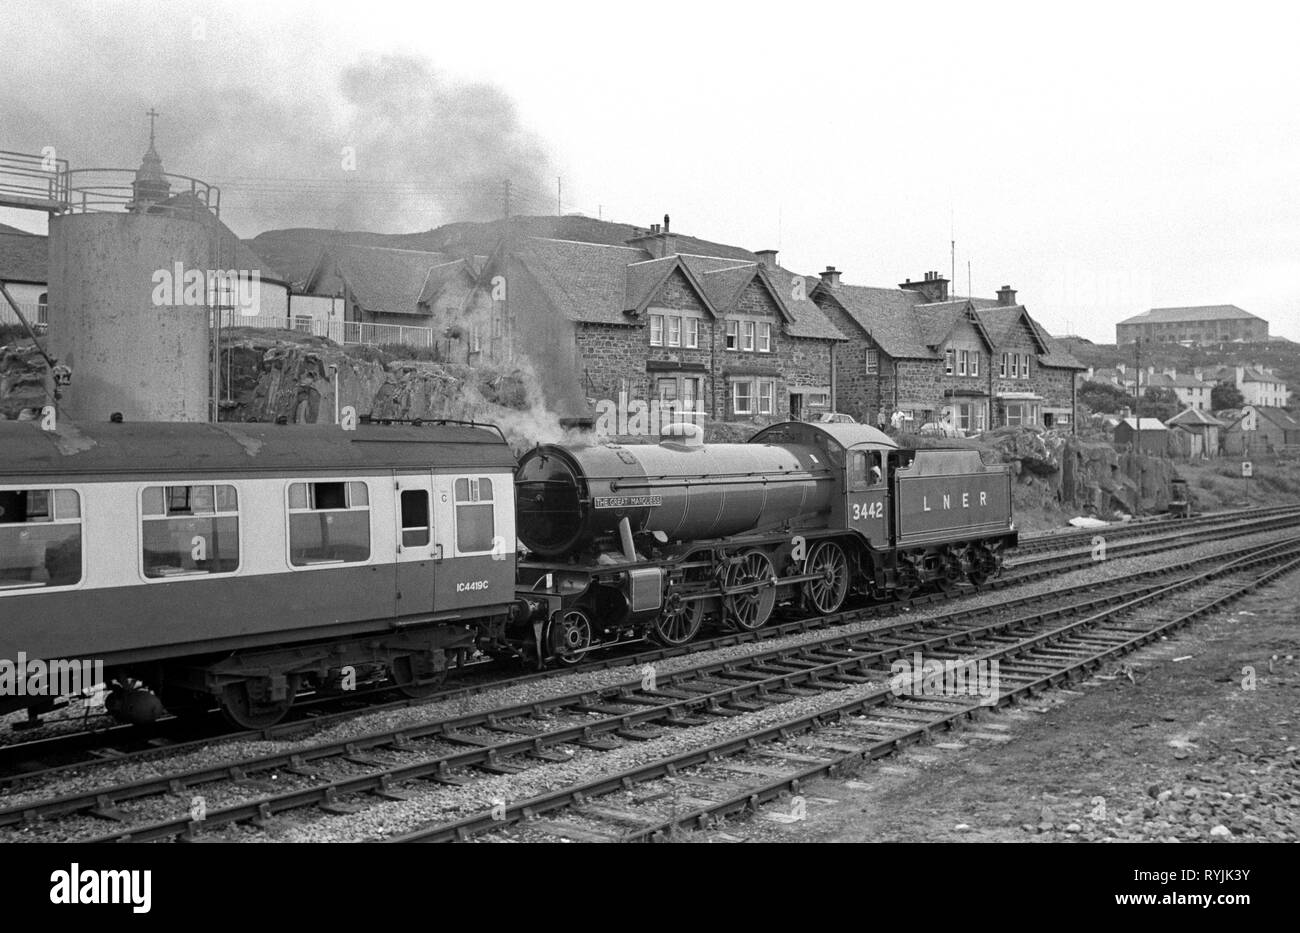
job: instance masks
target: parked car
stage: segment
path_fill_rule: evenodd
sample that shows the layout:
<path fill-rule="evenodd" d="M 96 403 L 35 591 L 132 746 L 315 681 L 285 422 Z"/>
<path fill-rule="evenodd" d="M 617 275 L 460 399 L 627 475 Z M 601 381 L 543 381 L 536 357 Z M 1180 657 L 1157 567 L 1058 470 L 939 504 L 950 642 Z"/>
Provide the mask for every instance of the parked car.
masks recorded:
<path fill-rule="evenodd" d="M 830 412 L 825 412 L 816 419 L 816 423 L 857 423 L 854 417 L 846 413 Z"/>

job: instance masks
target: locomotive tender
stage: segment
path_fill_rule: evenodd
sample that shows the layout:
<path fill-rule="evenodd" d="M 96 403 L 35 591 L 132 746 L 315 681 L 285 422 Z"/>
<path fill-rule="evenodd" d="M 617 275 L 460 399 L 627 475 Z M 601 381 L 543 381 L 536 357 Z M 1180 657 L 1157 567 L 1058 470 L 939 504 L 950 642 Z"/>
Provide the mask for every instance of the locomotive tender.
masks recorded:
<path fill-rule="evenodd" d="M 414 697 L 436 690 L 453 661 L 475 652 L 536 663 L 575 663 L 593 648 L 650 637 L 669 645 L 685 645 L 707 621 L 740 629 L 760 628 L 781 606 L 808 613 L 834 613 L 851 597 L 902 598 L 921 586 L 980 582 L 999 571 L 1002 551 L 1016 542 L 1006 467 L 985 467 L 973 450 L 907 450 L 867 425 L 788 422 L 765 428 L 746 444 L 704 444 L 697 425 L 673 425 L 657 445 L 540 446 L 516 462 L 500 432 L 490 426 L 447 423 L 338 427 L 247 424 L 65 424 L 47 433 L 34 422 L 0 422 L 0 659 L 100 660 L 112 687 L 108 708 L 120 719 L 147 723 L 161 713 L 221 708 L 234 723 L 254 728 L 278 721 L 302 690 L 333 691 L 383 676 Z M 0 711 L 50 709 L 56 698 L 2 693 Z"/>
<path fill-rule="evenodd" d="M 820 614 L 836 612 L 850 595 L 902 599 L 924 585 L 951 587 L 965 581 L 978 584 L 1000 571 L 1002 550 L 1016 544 L 1008 468 L 983 466 L 977 450 L 902 450 L 882 431 L 863 425 L 789 422 L 766 427 L 745 444 L 704 444 L 698 425 L 673 424 L 658 445 L 542 446 L 523 456 L 516 478 L 518 539 L 532 553 L 518 565 L 520 591 L 532 617 L 550 620 L 538 651 L 572 664 L 592 647 L 649 634 L 667 646 L 690 642 L 708 617 L 737 629 L 761 628 L 782 603 Z"/>

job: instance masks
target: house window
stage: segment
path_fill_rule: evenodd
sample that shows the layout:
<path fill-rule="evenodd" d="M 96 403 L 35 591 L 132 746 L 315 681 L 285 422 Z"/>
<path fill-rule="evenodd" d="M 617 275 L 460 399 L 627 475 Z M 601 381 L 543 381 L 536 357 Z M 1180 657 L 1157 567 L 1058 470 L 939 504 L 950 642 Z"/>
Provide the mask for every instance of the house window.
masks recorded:
<path fill-rule="evenodd" d="M 456 537 L 458 554 L 491 552 L 493 548 L 494 530 L 494 505 L 492 480 L 488 477 L 462 477 L 455 480 Z"/>
<path fill-rule="evenodd" d="M 964 349 L 959 351 L 958 358 L 958 375 L 963 376 L 967 375 L 968 367 L 968 351 Z"/>
<path fill-rule="evenodd" d="M 737 350 L 739 345 L 739 325 L 737 321 L 728 321 L 726 324 L 726 330 L 725 347 L 729 350 Z"/>
<path fill-rule="evenodd" d="M 734 415 L 748 415 L 753 413 L 753 382 L 749 380 L 738 380 L 732 383 L 733 393 L 732 404 Z"/>
<path fill-rule="evenodd" d="M 765 322 L 759 324 L 758 329 L 758 351 L 764 353 L 771 352 L 771 323 Z"/>
<path fill-rule="evenodd" d="M 0 592 L 75 585 L 82 577 L 82 523 L 79 493 L 70 489 L 0 489 Z"/>
<path fill-rule="evenodd" d="M 947 349 L 945 356 L 945 374 L 950 375 L 954 374 L 956 352 L 952 349 Z"/>
<path fill-rule="evenodd" d="M 469 339 L 469 353 L 480 353 L 482 349 L 482 339 L 479 327 L 476 325 L 470 328 Z"/>
<path fill-rule="evenodd" d="M 971 352 L 969 375 L 978 377 L 980 368 L 980 351 L 976 350 Z"/>
<path fill-rule="evenodd" d="M 662 377 L 657 380 L 657 392 L 658 396 L 661 401 L 674 400 L 677 398 L 677 379 L 673 377 Z"/>
<path fill-rule="evenodd" d="M 154 486 L 143 489 L 141 500 L 142 526 L 142 564 L 145 577 L 155 579 L 189 575 L 232 573 L 238 569 L 240 556 L 237 492 L 232 485 L 195 485 L 191 486 Z"/>
<path fill-rule="evenodd" d="M 741 322 L 741 330 L 742 337 L 741 350 L 747 352 L 753 352 L 755 348 L 755 322 L 749 320 Z"/>
<path fill-rule="evenodd" d="M 681 331 L 682 319 L 678 316 L 669 316 L 667 319 L 667 334 L 668 336 L 667 345 L 671 347 L 679 347 L 681 344 Z"/>
<path fill-rule="evenodd" d="M 879 351 L 874 349 L 867 349 L 866 354 L 865 373 L 868 375 L 874 375 L 879 373 Z"/>
<path fill-rule="evenodd" d="M 999 375 L 1005 378 L 1008 374 L 1008 353 L 1005 352 L 1001 354 Z"/>
<path fill-rule="evenodd" d="M 301 482 L 290 484 L 288 490 L 290 563 L 295 566 L 306 566 L 366 561 L 370 555 L 370 518 L 368 488 L 364 482 Z"/>
<path fill-rule="evenodd" d="M 698 410 L 702 393 L 701 388 L 702 379 L 698 377 L 683 377 L 681 390 L 682 410 L 692 412 Z"/>
<path fill-rule="evenodd" d="M 650 346 L 663 346 L 664 316 L 659 314 L 651 314 L 649 318 L 650 328 Z"/>
<path fill-rule="evenodd" d="M 1030 355 L 1026 353 L 1023 357 L 1021 367 L 1021 377 L 1027 379 L 1030 377 Z"/>
<path fill-rule="evenodd" d="M 1006 422 L 1007 426 L 1020 426 L 1024 423 L 1024 405 L 1017 403 L 1006 405 Z"/>
<path fill-rule="evenodd" d="M 806 394 L 805 398 L 808 408 L 817 408 L 824 409 L 829 408 L 829 392 L 815 392 Z"/>
<path fill-rule="evenodd" d="M 1010 361 L 1011 366 L 1010 373 L 1010 378 L 1018 378 L 1018 372 L 1019 354 L 1010 354 Z"/>
<path fill-rule="evenodd" d="M 775 410 L 774 400 L 775 394 L 775 383 L 771 380 L 758 380 L 759 409 L 759 413 L 769 415 L 774 414 Z"/>
<path fill-rule="evenodd" d="M 699 319 L 693 318 L 685 318 L 685 342 L 684 346 L 688 348 L 698 348 L 699 344 Z"/>

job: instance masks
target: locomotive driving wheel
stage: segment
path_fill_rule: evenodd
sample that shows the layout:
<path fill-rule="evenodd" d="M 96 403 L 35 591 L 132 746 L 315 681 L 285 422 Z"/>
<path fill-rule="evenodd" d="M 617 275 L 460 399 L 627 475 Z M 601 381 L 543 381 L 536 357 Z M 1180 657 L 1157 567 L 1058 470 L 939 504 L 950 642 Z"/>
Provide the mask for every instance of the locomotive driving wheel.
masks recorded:
<path fill-rule="evenodd" d="M 592 639 L 592 627 L 590 618 L 583 610 L 574 608 L 565 611 L 549 625 L 548 643 L 552 653 L 562 664 L 571 665 L 579 663 L 591 647 Z"/>
<path fill-rule="evenodd" d="M 663 609 L 651 624 L 651 636 L 659 643 L 669 647 L 684 645 L 694 639 L 701 627 L 704 615 L 702 600 L 684 601 L 678 592 L 672 591 L 665 597 Z"/>
<path fill-rule="evenodd" d="M 817 544 L 809 554 L 805 572 L 821 576 L 804 584 L 804 592 L 809 608 L 823 614 L 834 613 L 840 608 L 847 594 L 849 586 L 849 566 L 847 557 L 842 547 L 834 541 L 825 541 Z"/>
<path fill-rule="evenodd" d="M 753 630 L 761 627 L 770 619 L 776 599 L 775 586 L 770 584 L 776 577 L 771 560 L 763 551 L 751 550 L 738 556 L 727 566 L 724 575 L 724 588 L 732 589 L 753 584 L 767 584 L 760 587 L 727 596 L 724 601 L 726 618 L 731 625 L 742 630 Z"/>

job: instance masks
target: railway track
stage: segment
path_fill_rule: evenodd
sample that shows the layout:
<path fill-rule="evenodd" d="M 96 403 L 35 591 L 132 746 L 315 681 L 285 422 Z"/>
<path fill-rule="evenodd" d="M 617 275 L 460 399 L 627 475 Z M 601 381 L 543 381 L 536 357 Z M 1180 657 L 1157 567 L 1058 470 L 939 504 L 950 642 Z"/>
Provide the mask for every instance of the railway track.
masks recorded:
<path fill-rule="evenodd" d="M 542 762 L 561 763 L 571 760 L 576 749 L 609 750 L 631 743 L 651 743 L 669 729 L 685 729 L 761 710 L 793 699 L 879 683 L 882 663 L 915 651 L 945 651 L 979 638 L 1016 640 L 1027 626 L 1046 626 L 1065 615 L 1100 614 L 1171 589 L 1154 570 L 1140 578 L 1083 586 L 979 609 L 959 610 L 926 620 L 903 620 L 866 632 L 827 635 L 805 644 L 761 651 L 744 658 L 698 665 L 658 677 L 648 690 L 645 680 L 575 693 L 304 748 L 290 753 L 261 756 L 46 800 L 30 800 L 0 811 L 0 826 L 36 828 L 71 819 L 73 835 L 102 828 L 106 819 L 124 826 L 98 838 L 139 840 L 185 838 L 243 821 L 269 826 L 276 813 L 313 807 L 328 813 L 346 812 L 358 794 L 401 799 L 399 786 L 419 779 L 459 787 L 487 775 L 514 774 Z M 139 802 L 160 799 L 177 817 L 139 825 Z M 283 792 L 250 796 L 227 789 L 233 784 L 268 788 L 279 779 Z M 1263 555 L 1300 554 L 1300 538 L 1266 548 Z M 205 800 L 203 821 L 195 821 L 189 807 L 199 796 Z M 1258 545 L 1234 555 L 1238 560 L 1261 560 Z M 226 805 L 208 806 L 225 795 L 245 798 Z M 1204 567 L 1223 564 L 1223 554 L 1197 562 Z M 1198 575 L 1209 578 L 1224 571 L 1212 569 Z M 1190 564 L 1175 568 L 1187 576 Z"/>
<path fill-rule="evenodd" d="M 1300 515 L 1300 508 L 1294 505 L 1285 505 L 1209 513 L 1188 518 L 1165 517 L 1135 520 L 1124 523 L 1111 523 L 1102 527 L 1050 532 L 1021 536 L 1016 549 L 1016 554 L 1025 555 L 1088 545 L 1094 535 L 1102 535 L 1111 541 L 1162 532 L 1212 527 L 1227 521 L 1288 515 Z"/>
<path fill-rule="evenodd" d="M 889 687 L 876 687 L 829 708 L 787 719 L 696 749 L 651 760 L 580 784 L 560 786 L 529 798 L 449 822 L 437 823 L 385 840 L 400 842 L 462 841 L 523 823 L 520 841 L 661 841 L 683 828 L 708 826 L 717 818 L 754 813 L 763 804 L 799 790 L 807 782 L 889 754 L 978 715 L 989 705 L 961 695 L 924 695 L 920 700 Z M 929 657 L 962 665 L 998 663 L 1000 684 L 993 705 L 1005 705 L 1097 670 L 1110 659 L 1143 646 L 1300 566 L 1300 540 L 1233 560 L 1222 568 L 1195 574 L 1154 590 L 1135 591 L 1122 601 L 1063 623 L 1055 613 L 967 632 L 964 644 L 939 636 L 928 640 Z M 803 673 L 824 679 L 827 665 Z"/>
<path fill-rule="evenodd" d="M 365 695 L 323 698 L 296 705 L 288 720 L 259 730 L 229 730 L 215 712 L 199 723 L 168 717 L 152 728 L 112 725 L 0 746 L 0 788 L 12 788 L 56 777 L 97 762 L 125 763 L 177 755 L 220 741 L 287 739 L 362 715 L 437 703 L 544 679 L 560 673 L 597 671 L 655 662 L 714 649 L 761 642 L 935 604 L 973 591 L 967 586 L 952 592 L 929 592 L 902 601 L 856 607 L 830 615 L 775 623 L 754 631 L 724 632 L 677 647 L 645 647 L 646 642 L 636 642 L 569 668 L 502 675 L 505 668 L 489 661 L 469 666 L 470 683 L 459 682 L 426 698 L 385 701 L 358 707 Z M 1119 530 L 1154 535 L 1142 541 L 1115 544 L 1108 530 L 1106 561 L 1155 553 L 1189 541 L 1203 542 L 1208 532 L 1223 540 L 1294 525 L 1300 518 L 1300 506 L 1252 510 L 1244 518 L 1238 513 L 1221 513 L 1190 529 L 1185 521 Z M 1077 537 L 1093 538 L 1091 529 L 1085 536 L 1065 535 L 1070 552 L 1007 562 L 1007 574 L 984 585 L 983 590 L 994 590 L 1027 583 L 1067 571 L 1095 565 L 1098 558 L 1091 544 L 1074 544 Z M 391 695 L 391 691 L 375 690 L 372 697 Z"/>

